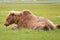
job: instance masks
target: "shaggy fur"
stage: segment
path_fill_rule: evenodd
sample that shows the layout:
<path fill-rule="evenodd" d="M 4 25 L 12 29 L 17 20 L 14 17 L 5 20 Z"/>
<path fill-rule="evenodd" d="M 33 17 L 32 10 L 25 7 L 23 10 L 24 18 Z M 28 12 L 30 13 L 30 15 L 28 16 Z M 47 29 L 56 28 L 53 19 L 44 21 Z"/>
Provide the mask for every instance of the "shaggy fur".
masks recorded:
<path fill-rule="evenodd" d="M 9 25 L 14 23 L 18 25 L 14 27 L 11 29 L 16 29 L 22 27 L 30 29 L 36 29 L 34 30 L 39 29 L 37 30 L 42 29 L 46 29 L 47 30 L 52 29 L 52 30 L 57 28 L 55 24 L 52 24 L 54 23 L 49 20 L 49 19 L 42 17 L 34 16 L 36 15 L 32 14 L 33 13 L 28 10 L 25 10 L 21 12 L 19 11 L 12 11 L 8 13 L 10 13 L 7 18 L 5 24 L 5 26 L 9 26 Z M 60 25 L 59 26 L 60 28 Z"/>

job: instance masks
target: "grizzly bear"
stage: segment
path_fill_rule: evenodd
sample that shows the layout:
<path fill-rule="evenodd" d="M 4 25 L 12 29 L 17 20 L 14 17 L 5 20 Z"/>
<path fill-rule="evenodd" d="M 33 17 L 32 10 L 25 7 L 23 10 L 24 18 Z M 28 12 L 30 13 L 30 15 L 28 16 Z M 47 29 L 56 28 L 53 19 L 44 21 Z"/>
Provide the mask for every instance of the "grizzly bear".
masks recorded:
<path fill-rule="evenodd" d="M 44 29 L 48 30 L 52 29 L 52 30 L 57 28 L 57 27 L 53 22 L 48 19 L 43 17 L 39 17 L 33 14 L 32 13 L 31 11 L 27 10 L 22 10 L 24 11 L 19 12 L 21 11 L 10 11 L 8 16 L 7 17 L 6 21 L 4 25 L 7 26 L 8 26 L 14 23 L 18 25 L 14 27 L 11 29 L 15 29 L 14 30 L 22 27 L 30 29 L 39 30 L 40 29 Z M 60 28 L 60 25 L 59 26 Z"/>

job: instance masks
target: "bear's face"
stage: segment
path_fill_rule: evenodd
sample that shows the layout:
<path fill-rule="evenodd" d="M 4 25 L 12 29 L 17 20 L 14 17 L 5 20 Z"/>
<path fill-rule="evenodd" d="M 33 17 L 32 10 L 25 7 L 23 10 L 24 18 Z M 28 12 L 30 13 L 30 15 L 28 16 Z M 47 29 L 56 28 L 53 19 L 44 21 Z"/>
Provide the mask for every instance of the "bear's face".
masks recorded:
<path fill-rule="evenodd" d="M 15 21 L 14 20 L 16 19 L 16 15 L 14 13 L 10 13 L 12 14 L 9 14 L 4 25 L 6 26 L 10 26 L 9 25 L 14 23 Z"/>

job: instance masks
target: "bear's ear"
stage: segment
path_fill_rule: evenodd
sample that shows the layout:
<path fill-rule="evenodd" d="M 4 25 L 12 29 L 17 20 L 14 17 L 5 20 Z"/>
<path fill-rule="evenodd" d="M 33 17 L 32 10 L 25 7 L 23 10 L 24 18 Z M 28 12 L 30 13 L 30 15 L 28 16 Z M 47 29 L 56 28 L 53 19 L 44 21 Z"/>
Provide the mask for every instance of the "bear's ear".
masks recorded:
<path fill-rule="evenodd" d="M 24 16 L 25 15 L 27 15 L 31 14 L 31 12 L 27 10 L 23 11 Z"/>
<path fill-rule="evenodd" d="M 14 16 L 16 12 L 17 11 L 11 11 L 9 12 L 11 16 Z"/>
<path fill-rule="evenodd" d="M 16 14 L 12 13 L 11 12 L 11 16 L 14 16 Z"/>

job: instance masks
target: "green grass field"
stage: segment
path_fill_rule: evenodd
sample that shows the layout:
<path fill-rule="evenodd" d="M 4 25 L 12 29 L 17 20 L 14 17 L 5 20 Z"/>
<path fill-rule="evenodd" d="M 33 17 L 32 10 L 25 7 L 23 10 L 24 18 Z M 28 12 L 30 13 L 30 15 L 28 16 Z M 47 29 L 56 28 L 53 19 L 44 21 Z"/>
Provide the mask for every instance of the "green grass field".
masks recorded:
<path fill-rule="evenodd" d="M 38 16 L 42 16 L 48 18 L 49 19 L 56 24 L 60 24 L 60 18 L 55 16 L 60 16 L 60 4 L 55 3 L 57 4 L 13 4 L 7 3 L 9 4 L 5 3 L 0 3 L 0 40 L 60 40 L 60 29 L 52 30 L 47 31 L 41 30 L 38 31 L 29 29 L 23 29 L 25 28 L 16 30 L 11 30 L 11 27 L 15 25 L 10 25 L 9 27 L 5 27 L 4 24 L 7 14 L 8 16 L 9 11 L 14 10 L 20 11 L 26 9 L 27 9 L 31 10 L 34 14 Z"/>

